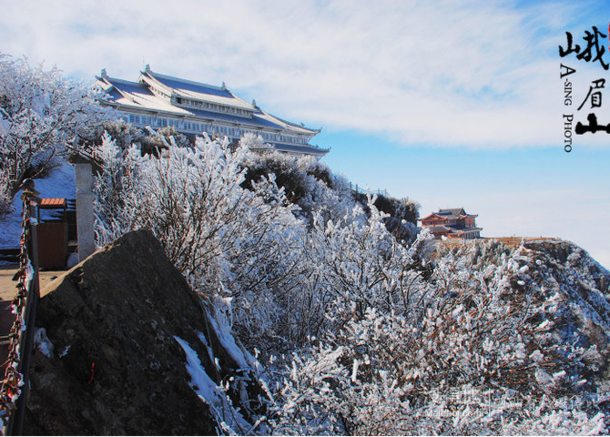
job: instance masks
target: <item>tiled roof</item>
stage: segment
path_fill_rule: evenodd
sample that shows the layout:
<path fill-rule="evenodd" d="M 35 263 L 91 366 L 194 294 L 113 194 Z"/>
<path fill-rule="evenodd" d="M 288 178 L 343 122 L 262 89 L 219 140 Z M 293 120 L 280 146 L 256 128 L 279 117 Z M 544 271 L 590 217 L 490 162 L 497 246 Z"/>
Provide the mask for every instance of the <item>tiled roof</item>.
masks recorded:
<path fill-rule="evenodd" d="M 447 216 L 458 217 L 462 214 L 463 210 L 463 208 L 452 208 L 450 209 L 438 209 L 440 210 L 434 214 L 436 214 L 442 216 Z"/>
<path fill-rule="evenodd" d="M 271 139 L 270 143 L 277 149 L 290 152 L 320 155 L 326 154 L 329 150 L 308 144 L 302 144 L 321 131 L 317 129 L 311 129 L 276 117 L 234 95 L 224 87 L 219 87 L 155 73 L 148 68 L 139 75 L 138 83 L 108 76 L 104 69 L 96 85 L 105 92 L 105 101 L 126 113 L 145 114 L 174 117 L 188 121 L 223 125 L 228 127 L 239 126 L 244 129 L 288 136 L 278 141 Z M 176 98 L 181 98 L 208 102 L 199 107 L 193 107 L 196 103 L 186 102 L 174 104 Z M 228 112 L 221 112 L 223 107 Z M 213 106 L 214 102 L 221 106 Z"/>
<path fill-rule="evenodd" d="M 446 217 L 442 217 L 435 213 L 433 213 L 421 219 L 417 219 L 420 221 L 437 220 L 446 220 Z"/>
<path fill-rule="evenodd" d="M 274 128 L 281 131 L 284 127 L 277 123 L 274 123 L 265 117 L 260 113 L 256 113 L 250 118 L 243 117 L 203 110 L 204 109 L 188 108 L 182 108 L 186 112 L 190 113 L 198 117 L 225 121 L 233 123 L 256 125 L 263 127 Z"/>
<path fill-rule="evenodd" d="M 280 119 L 257 108 L 251 117 L 246 117 L 217 112 L 196 108 L 188 108 L 174 105 L 153 93 L 145 83 L 133 82 L 105 76 L 98 77 L 98 81 L 105 82 L 106 99 L 111 102 L 136 109 L 160 111 L 181 116 L 186 116 L 190 115 L 201 118 L 242 124 L 260 128 L 275 129 L 279 132 L 284 130 L 307 135 L 311 135 L 319 132 L 319 130 L 309 129 Z M 230 99 L 234 102 L 242 102 L 246 110 L 255 108 L 234 96 Z M 214 90 L 216 94 L 222 93 L 232 96 L 228 91 Z M 163 79 L 169 84 L 174 84 L 175 80 Z M 206 85 L 202 84 L 199 92 L 205 89 Z M 231 104 L 232 107 L 238 104 Z"/>
<path fill-rule="evenodd" d="M 255 111 L 254 106 L 237 97 L 227 90 L 205 84 L 169 76 L 162 75 L 151 71 L 146 71 L 141 74 L 140 81 L 147 81 L 149 80 L 156 81 L 175 93 L 177 97 L 187 98 L 205 101 L 238 108 L 250 111 Z"/>
<path fill-rule="evenodd" d="M 57 208 L 62 207 L 66 208 L 67 202 L 65 198 L 41 198 L 40 200 L 39 207 L 43 209 L 50 208 Z"/>
<path fill-rule="evenodd" d="M 476 217 L 479 215 L 475 214 L 469 214 L 462 208 L 450 208 L 448 209 L 438 209 L 440 210 L 434 213 L 435 214 L 441 216 L 455 218 L 461 217 L 462 215 L 470 217 Z"/>
<path fill-rule="evenodd" d="M 232 98 L 234 97 L 228 90 L 213 86 L 164 75 L 150 71 L 144 73 L 154 78 L 168 87 L 185 92 L 189 92 L 194 94 L 211 95 L 219 97 Z"/>
<path fill-rule="evenodd" d="M 146 85 L 135 82 L 130 82 L 106 76 L 97 80 L 104 80 L 110 86 L 106 96 L 107 100 L 118 104 L 140 109 L 145 110 L 162 111 L 187 116 L 188 112 L 179 107 L 173 105 L 158 97 L 150 91 Z"/>

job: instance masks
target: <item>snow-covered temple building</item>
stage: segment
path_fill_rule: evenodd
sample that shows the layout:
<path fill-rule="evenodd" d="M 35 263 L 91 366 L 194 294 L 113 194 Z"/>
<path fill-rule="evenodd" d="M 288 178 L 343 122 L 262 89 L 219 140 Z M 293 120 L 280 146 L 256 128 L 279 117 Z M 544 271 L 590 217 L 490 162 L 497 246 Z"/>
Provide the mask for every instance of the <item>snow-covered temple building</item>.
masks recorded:
<path fill-rule="evenodd" d="M 212 137 L 225 137 L 236 144 L 247 131 L 261 136 L 264 142 L 283 152 L 320 156 L 325 155 L 330 150 L 309 144 L 311 140 L 321 129 L 313 129 L 283 120 L 264 111 L 257 106 L 255 101 L 249 103 L 230 92 L 224 84 L 219 87 L 152 72 L 148 65 L 135 82 L 110 77 L 103 69 L 94 86 L 104 92 L 105 96 L 102 102 L 120 111 L 126 121 L 137 127 L 143 128 L 149 126 L 154 129 L 172 126 L 179 132 L 192 137 L 206 132 Z"/>
<path fill-rule="evenodd" d="M 428 228 L 433 235 L 439 239 L 444 237 L 450 239 L 473 239 L 480 238 L 480 231 L 483 229 L 476 226 L 475 219 L 479 214 L 467 214 L 463 208 L 455 208 L 451 209 L 441 209 L 420 220 L 423 228 Z"/>

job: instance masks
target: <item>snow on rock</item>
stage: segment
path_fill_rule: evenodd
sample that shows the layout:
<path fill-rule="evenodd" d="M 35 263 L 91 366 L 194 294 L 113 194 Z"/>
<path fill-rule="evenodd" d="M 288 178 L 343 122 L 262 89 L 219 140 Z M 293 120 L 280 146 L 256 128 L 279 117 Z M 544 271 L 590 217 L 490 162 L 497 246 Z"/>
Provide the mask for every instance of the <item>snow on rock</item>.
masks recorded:
<path fill-rule="evenodd" d="M 50 358 L 52 357 L 54 350 L 54 346 L 49 339 L 44 328 L 38 328 L 35 333 L 34 340 L 36 347 L 41 353 Z"/>
<path fill-rule="evenodd" d="M 231 401 L 221 387 L 218 387 L 208 375 L 199 358 L 196 351 L 191 348 L 188 343 L 177 336 L 173 336 L 185 352 L 187 358 L 186 369 L 191 377 L 190 386 L 198 395 L 201 399 L 209 405 L 218 423 L 222 428 L 222 432 L 232 435 L 242 434 L 249 434 L 251 426 L 233 406 Z"/>
<path fill-rule="evenodd" d="M 249 369 L 253 363 L 253 357 L 237 344 L 235 337 L 231 333 L 231 315 L 230 302 L 225 299 L 217 298 L 215 301 L 216 304 L 213 308 L 213 315 L 208 312 L 207 316 L 219 340 L 226 350 L 241 369 Z"/>

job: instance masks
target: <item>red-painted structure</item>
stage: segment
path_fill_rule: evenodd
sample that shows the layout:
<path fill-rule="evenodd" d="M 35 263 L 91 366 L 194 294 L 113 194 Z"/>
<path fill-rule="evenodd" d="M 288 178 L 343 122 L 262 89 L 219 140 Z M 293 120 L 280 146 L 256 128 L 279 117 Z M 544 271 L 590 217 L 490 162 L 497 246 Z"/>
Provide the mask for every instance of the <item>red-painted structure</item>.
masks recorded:
<path fill-rule="evenodd" d="M 480 238 L 480 231 L 483 229 L 476 226 L 475 218 L 479 216 L 476 214 L 467 214 L 463 208 L 455 208 L 451 209 L 440 209 L 426 217 L 418 220 L 422 222 L 422 228 L 427 228 L 438 239 L 445 237 L 449 239 L 473 239 Z"/>

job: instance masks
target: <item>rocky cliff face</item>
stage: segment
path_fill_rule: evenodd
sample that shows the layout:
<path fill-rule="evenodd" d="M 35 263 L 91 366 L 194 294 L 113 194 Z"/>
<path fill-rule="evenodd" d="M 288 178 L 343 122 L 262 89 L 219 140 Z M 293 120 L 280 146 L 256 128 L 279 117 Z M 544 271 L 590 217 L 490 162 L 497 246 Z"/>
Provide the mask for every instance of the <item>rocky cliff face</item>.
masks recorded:
<path fill-rule="evenodd" d="M 515 289 L 532 289 L 532 304 L 543 307 L 551 326 L 549 341 L 557 345 L 572 344 L 577 348 L 596 348 L 595 352 L 589 354 L 588 368 L 584 373 L 590 383 L 607 391 L 610 375 L 610 273 L 592 258 L 581 248 L 567 241 L 555 240 L 527 242 L 518 259 L 521 266 Z"/>
<path fill-rule="evenodd" d="M 37 345 L 33 355 L 25 428 L 25 434 L 69 434 L 208 435 L 220 432 L 218 408 L 232 409 L 232 401 L 215 386 L 230 378 L 234 382 L 241 377 L 242 386 L 228 392 L 237 401 L 249 388 L 246 374 L 237 370 L 243 365 L 235 351 L 240 348 L 226 349 L 226 333 L 216 334 L 217 322 L 210 319 L 197 297 L 181 275 L 167 259 L 159 242 L 148 231 L 138 231 L 126 235 L 98 252 L 56 280 L 45 289 L 38 308 L 37 324 Z M 233 426 L 247 426 L 247 409 L 242 409 Z"/>
<path fill-rule="evenodd" d="M 476 249 L 465 255 L 471 269 L 485 269 L 489 264 L 498 263 L 513 250 L 512 258 L 518 263 L 510 280 L 515 303 L 524 298 L 531 307 L 539 310 L 536 316 L 528 318 L 528 322 L 535 326 L 539 345 L 556 350 L 556 365 L 572 361 L 574 356 L 588 350 L 584 355 L 585 368 L 576 364 L 569 369 L 574 375 L 578 374 L 586 384 L 578 386 L 593 392 L 607 393 L 610 382 L 610 272 L 589 256 L 587 252 L 571 242 L 557 239 L 516 240 L 503 242 L 491 241 L 472 243 Z M 449 249 L 456 253 L 460 250 L 458 245 Z"/>

